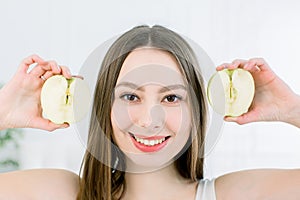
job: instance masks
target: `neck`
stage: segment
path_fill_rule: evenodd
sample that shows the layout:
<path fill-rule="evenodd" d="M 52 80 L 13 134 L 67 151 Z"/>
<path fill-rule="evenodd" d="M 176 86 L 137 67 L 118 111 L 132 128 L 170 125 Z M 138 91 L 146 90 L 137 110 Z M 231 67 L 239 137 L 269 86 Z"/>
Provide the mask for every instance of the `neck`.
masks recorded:
<path fill-rule="evenodd" d="M 162 199 L 160 198 L 168 199 L 167 197 L 174 200 L 175 193 L 183 190 L 183 188 L 186 192 L 188 188 L 194 193 L 196 189 L 196 184 L 191 182 L 190 180 L 185 179 L 179 175 L 175 168 L 174 163 L 166 167 L 152 172 L 144 173 L 126 173 L 125 177 L 126 183 L 126 191 L 123 199 Z M 190 187 L 186 187 L 189 185 Z"/>

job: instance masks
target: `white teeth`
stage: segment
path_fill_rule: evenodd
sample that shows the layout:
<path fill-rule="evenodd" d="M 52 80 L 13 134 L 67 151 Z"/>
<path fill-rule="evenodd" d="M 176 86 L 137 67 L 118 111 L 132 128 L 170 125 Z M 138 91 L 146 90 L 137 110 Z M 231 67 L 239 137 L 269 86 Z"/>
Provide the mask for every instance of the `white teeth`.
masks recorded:
<path fill-rule="evenodd" d="M 137 142 L 138 142 L 143 144 L 147 146 L 153 146 L 161 143 L 166 140 L 164 139 L 166 138 L 164 138 L 157 140 L 150 140 L 139 138 L 135 136 L 134 137 Z"/>

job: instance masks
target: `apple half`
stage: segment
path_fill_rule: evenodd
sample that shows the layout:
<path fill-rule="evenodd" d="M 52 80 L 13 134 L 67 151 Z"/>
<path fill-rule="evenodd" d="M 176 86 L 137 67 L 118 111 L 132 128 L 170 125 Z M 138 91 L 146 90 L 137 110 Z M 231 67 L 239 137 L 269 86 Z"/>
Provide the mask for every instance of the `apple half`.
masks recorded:
<path fill-rule="evenodd" d="M 78 77 L 72 77 L 71 79 L 67 79 L 61 75 L 55 75 L 46 80 L 42 88 L 41 93 L 41 104 L 43 112 L 43 116 L 48 119 L 57 124 L 61 124 L 66 122 L 70 124 L 77 122 L 83 119 L 87 113 L 89 109 L 90 103 L 90 91 L 88 85 L 85 81 Z"/>
<path fill-rule="evenodd" d="M 216 72 L 210 79 L 208 83 L 207 92 L 208 100 L 214 111 L 224 116 L 231 116 L 236 117 L 241 115 L 247 112 L 253 100 L 255 91 L 255 86 L 253 78 L 250 72 L 240 68 L 231 70 L 226 69 Z"/>

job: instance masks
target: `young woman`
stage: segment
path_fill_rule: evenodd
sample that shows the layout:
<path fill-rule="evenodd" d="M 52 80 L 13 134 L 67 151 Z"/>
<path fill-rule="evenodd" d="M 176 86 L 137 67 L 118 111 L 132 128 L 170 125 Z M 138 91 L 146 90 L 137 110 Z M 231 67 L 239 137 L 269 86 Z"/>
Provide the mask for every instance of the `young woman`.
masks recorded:
<path fill-rule="evenodd" d="M 203 180 L 203 147 L 206 123 L 206 100 L 203 83 L 197 60 L 191 48 L 179 35 L 161 26 L 140 26 L 132 29 L 117 39 L 108 51 L 102 63 L 96 86 L 91 118 L 87 151 L 83 161 L 81 179 L 71 173 L 60 170 L 34 170 L 1 174 L 0 179 L 1 196 L 10 197 L 50 199 L 128 199 L 239 199 L 296 199 L 300 197 L 300 170 L 252 170 L 232 173 L 212 180 Z M 41 109 L 39 105 L 39 91 L 45 78 L 61 73 L 67 77 L 71 76 L 65 67 L 58 68 L 54 62 L 46 62 L 35 55 L 25 60 L 15 76 L 0 92 L 0 100 L 8 107 L 0 109 L 1 128 L 16 127 L 32 127 L 53 130 L 68 125 L 55 125 L 41 117 Z M 225 118 L 225 120 L 234 121 L 241 124 L 253 121 L 269 121 L 280 120 L 300 127 L 300 98 L 278 77 L 274 74 L 263 59 L 252 59 L 248 61 L 237 60 L 230 64 L 222 64 L 216 69 L 241 67 L 251 71 L 256 83 L 256 95 L 250 111 L 239 118 Z M 38 64 L 31 72 L 27 73 L 28 66 L 33 63 Z M 19 184 L 18 191 L 11 186 L 15 183 Z M 35 80 L 36 85 L 29 84 L 29 80 Z"/>

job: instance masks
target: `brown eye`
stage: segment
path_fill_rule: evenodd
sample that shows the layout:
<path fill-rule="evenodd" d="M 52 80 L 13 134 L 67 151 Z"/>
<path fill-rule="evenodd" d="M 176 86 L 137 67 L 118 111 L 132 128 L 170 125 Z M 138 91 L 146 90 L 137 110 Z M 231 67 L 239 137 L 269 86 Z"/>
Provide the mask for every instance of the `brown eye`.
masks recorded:
<path fill-rule="evenodd" d="M 165 97 L 163 101 L 169 103 L 175 103 L 179 101 L 180 99 L 181 101 L 181 97 L 179 97 L 176 95 L 169 95 Z"/>
<path fill-rule="evenodd" d="M 125 94 L 120 97 L 120 98 L 126 101 L 132 101 L 130 102 L 138 101 L 139 100 L 138 96 L 137 96 L 133 94 Z"/>

